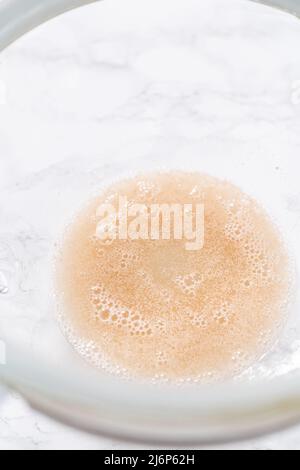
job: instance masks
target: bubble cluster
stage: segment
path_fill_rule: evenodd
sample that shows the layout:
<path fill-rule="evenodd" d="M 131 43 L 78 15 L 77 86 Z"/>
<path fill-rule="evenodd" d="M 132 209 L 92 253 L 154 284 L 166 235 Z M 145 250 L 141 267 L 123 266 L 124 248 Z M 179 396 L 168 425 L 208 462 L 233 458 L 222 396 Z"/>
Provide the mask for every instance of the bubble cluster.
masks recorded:
<path fill-rule="evenodd" d="M 155 382 L 172 380 L 178 383 L 193 383 L 216 380 L 240 372 L 264 354 L 272 344 L 285 320 L 288 309 L 291 284 L 289 259 L 278 231 L 265 212 L 256 202 L 230 183 L 196 173 L 171 172 L 144 175 L 120 182 L 105 190 L 75 219 L 66 232 L 60 256 L 57 263 L 57 282 L 62 314 L 61 319 L 62 327 L 68 339 L 81 356 L 93 364 L 123 377 L 138 376 Z M 97 209 L 102 202 L 117 204 L 119 196 L 126 196 L 130 204 L 205 204 L 205 244 L 200 251 L 186 251 L 186 240 L 115 240 L 104 244 L 94 236 L 97 222 Z"/>
<path fill-rule="evenodd" d="M 184 293 L 188 295 L 196 295 L 196 293 L 199 288 L 200 287 L 203 280 L 201 274 L 199 273 L 192 273 L 190 274 L 184 275 L 180 275 L 176 276 L 175 282 L 182 291 Z"/>
<path fill-rule="evenodd" d="M 108 324 L 113 325 L 121 329 L 127 329 L 131 336 L 138 336 L 151 335 L 152 333 L 149 322 L 146 321 L 139 312 L 133 310 L 128 308 L 123 308 L 120 304 L 115 302 L 114 299 L 109 297 L 103 287 L 97 286 L 92 288 L 91 302 L 92 302 L 94 313 L 96 320 Z"/>

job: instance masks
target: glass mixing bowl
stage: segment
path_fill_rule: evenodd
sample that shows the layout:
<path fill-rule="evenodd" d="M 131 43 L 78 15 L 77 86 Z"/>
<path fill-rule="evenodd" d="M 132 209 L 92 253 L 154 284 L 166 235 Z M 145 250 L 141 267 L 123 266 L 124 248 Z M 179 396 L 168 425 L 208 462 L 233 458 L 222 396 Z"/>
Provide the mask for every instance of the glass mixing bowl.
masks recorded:
<path fill-rule="evenodd" d="M 55 319 L 56 307 L 52 289 L 53 258 L 59 238 L 71 217 L 105 182 L 132 171 L 161 168 L 194 169 L 230 180 L 258 199 L 279 223 L 297 266 L 300 256 L 300 193 L 299 189 L 300 111 L 300 64 L 295 52 L 300 39 L 300 24 L 296 18 L 279 10 L 241 0 L 165 0 L 163 9 L 160 0 L 113 0 L 94 4 L 61 16 L 30 33 L 2 53 L 0 60 L 0 312 L 0 376 L 2 385 L 17 391 L 34 407 L 62 421 L 92 432 L 150 442 L 188 444 L 213 442 L 248 437 L 284 427 L 300 421 L 300 327 L 298 290 L 286 328 L 274 349 L 240 376 L 221 384 L 178 387 L 166 384 L 157 387 L 136 382 L 126 382 L 93 369 L 82 361 L 63 338 Z M 28 31 L 54 16 L 90 2 L 86 0 L 5 0 L 0 2 L 0 50 Z M 275 0 L 263 2 L 300 14 L 300 1 Z"/>

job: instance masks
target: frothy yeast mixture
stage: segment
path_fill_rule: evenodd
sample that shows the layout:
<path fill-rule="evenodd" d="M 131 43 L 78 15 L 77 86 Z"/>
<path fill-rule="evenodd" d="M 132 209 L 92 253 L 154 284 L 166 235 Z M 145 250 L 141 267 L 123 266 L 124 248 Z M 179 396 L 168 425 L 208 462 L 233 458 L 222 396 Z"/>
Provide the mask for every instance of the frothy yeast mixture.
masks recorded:
<path fill-rule="evenodd" d="M 119 182 L 106 189 L 79 214 L 67 229 L 57 260 L 57 289 L 60 305 L 60 318 L 65 334 L 74 347 L 86 360 L 113 373 L 150 379 L 193 380 L 217 379 L 239 373 L 266 352 L 278 334 L 278 330 L 286 315 L 290 283 L 288 258 L 278 231 L 259 204 L 232 184 L 198 173 L 171 172 L 147 174 Z M 124 240 L 104 241 L 95 236 L 98 219 L 98 208 L 103 202 L 118 205 L 119 196 L 127 198 L 129 204 L 204 204 L 204 247 L 197 251 L 186 250 L 186 240 Z"/>

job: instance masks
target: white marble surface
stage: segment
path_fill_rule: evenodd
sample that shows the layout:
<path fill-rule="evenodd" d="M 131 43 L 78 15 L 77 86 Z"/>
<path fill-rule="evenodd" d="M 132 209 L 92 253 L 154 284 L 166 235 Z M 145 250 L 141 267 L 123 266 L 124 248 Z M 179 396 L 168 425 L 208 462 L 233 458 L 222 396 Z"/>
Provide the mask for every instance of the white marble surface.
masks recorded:
<path fill-rule="evenodd" d="M 300 40 L 300 22 L 288 16 L 243 0 L 151 0 L 107 0 L 101 4 L 89 6 L 59 18 L 33 32 L 8 49 L 0 58 L 0 189 L 7 187 L 12 183 L 26 182 L 26 187 L 54 172 L 61 176 L 60 187 L 69 176 L 60 163 L 95 156 L 101 148 L 101 154 L 118 158 L 118 154 L 130 155 L 133 159 L 150 151 L 173 152 L 184 143 L 187 149 L 197 148 L 198 143 L 220 156 L 225 146 L 238 156 L 260 152 L 262 156 L 268 152 L 261 174 L 268 170 L 268 158 L 280 165 L 284 158 L 292 157 L 300 148 L 300 63 L 297 51 Z M 0 404 L 0 449 L 133 449 L 134 445 L 79 433 L 34 412 L 17 396 L 10 394 Z M 223 446 L 227 449 L 300 449 L 300 427 L 285 432 L 243 443 Z M 299 213 L 300 196 L 298 192 L 290 202 L 290 210 Z M 161 142 L 165 140 L 173 143 L 167 147 Z"/>

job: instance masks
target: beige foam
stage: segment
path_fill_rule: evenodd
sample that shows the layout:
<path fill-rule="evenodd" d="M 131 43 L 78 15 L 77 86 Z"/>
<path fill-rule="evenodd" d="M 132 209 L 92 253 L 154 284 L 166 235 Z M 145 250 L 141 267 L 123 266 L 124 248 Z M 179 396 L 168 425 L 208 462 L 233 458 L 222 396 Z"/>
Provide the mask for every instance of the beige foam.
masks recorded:
<path fill-rule="evenodd" d="M 239 372 L 264 353 L 277 335 L 279 326 L 285 318 L 289 291 L 289 262 L 279 234 L 264 211 L 255 201 L 230 184 L 204 175 L 175 172 L 145 175 L 113 185 L 82 211 L 68 229 L 57 262 L 57 281 L 62 323 L 68 338 L 80 354 L 95 365 L 123 374 L 150 378 L 161 377 L 172 379 L 202 379 L 206 377 L 219 378 Z M 96 213 L 99 204 L 106 201 L 117 204 L 119 195 L 126 196 L 130 202 L 149 204 L 154 203 L 205 203 L 205 245 L 201 251 L 186 252 L 185 241 L 115 241 L 106 245 L 95 238 L 97 218 Z"/>

